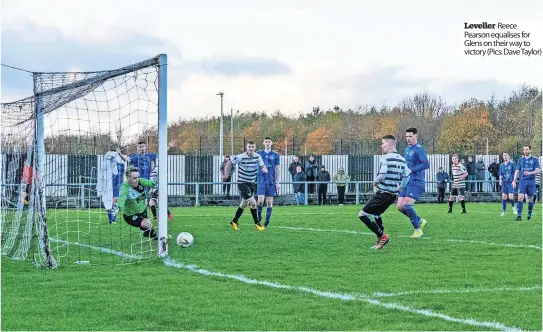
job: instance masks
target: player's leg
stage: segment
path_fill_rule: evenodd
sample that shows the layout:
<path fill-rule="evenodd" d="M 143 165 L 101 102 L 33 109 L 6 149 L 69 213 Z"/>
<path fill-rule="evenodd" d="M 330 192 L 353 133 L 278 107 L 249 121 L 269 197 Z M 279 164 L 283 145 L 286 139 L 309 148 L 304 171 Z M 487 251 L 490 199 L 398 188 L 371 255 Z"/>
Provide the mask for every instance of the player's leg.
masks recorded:
<path fill-rule="evenodd" d="M 517 215 L 518 211 L 516 204 L 514 193 L 513 194 L 512 189 L 511 187 L 511 191 L 508 195 L 510 204 L 511 203 L 513 214 Z"/>
<path fill-rule="evenodd" d="M 150 198 L 149 201 L 149 205 L 152 215 L 153 219 L 156 220 L 157 218 L 157 208 L 156 210 L 157 204 L 157 200 L 153 197 Z M 150 194 L 152 197 L 152 193 L 150 193 Z"/>
<path fill-rule="evenodd" d="M 516 221 L 521 221 L 522 219 L 522 212 L 527 188 L 527 184 L 526 181 L 525 181 L 520 180 L 518 185 L 518 189 L 517 208 L 517 216 Z"/>
<path fill-rule="evenodd" d="M 426 220 L 422 220 L 417 214 L 414 208 L 415 201 L 423 194 L 423 190 L 420 186 L 414 185 L 407 185 L 407 195 L 403 199 L 403 208 L 408 216 L 411 222 L 414 229 L 414 232 L 411 237 L 416 238 L 423 236 L 422 229 L 427 222 Z"/>
<path fill-rule="evenodd" d="M 448 213 L 452 213 L 453 207 L 456 200 L 456 198 L 458 194 L 458 188 L 452 188 L 449 198 L 449 208 Z"/>
<path fill-rule="evenodd" d="M 230 223 L 234 229 L 234 230 L 238 230 L 239 228 L 238 222 L 245 208 L 248 204 L 248 202 L 247 204 L 248 199 L 252 197 L 252 192 L 250 191 L 247 183 L 239 183 L 238 185 L 238 189 L 240 194 L 242 198 L 240 204 L 237 209 L 235 213 L 235 215 L 233 219 Z"/>
<path fill-rule="evenodd" d="M 273 208 L 273 204 L 274 196 L 267 196 L 266 199 L 267 206 L 266 219 L 264 225 L 264 227 L 268 227 L 268 226 L 270 222 Z"/>
<path fill-rule="evenodd" d="M 152 227 L 152 223 L 148 218 L 146 210 L 143 213 L 130 216 L 126 215 L 123 215 L 125 222 L 134 227 L 138 227 L 143 233 L 143 235 L 152 239 L 156 239 L 157 235 L 155 231 Z"/>
<path fill-rule="evenodd" d="M 262 211 L 266 196 L 266 190 L 267 184 L 263 183 L 259 183 L 256 188 L 256 192 L 258 196 L 257 207 L 257 214 L 259 223 L 262 219 L 261 214 L 262 216 Z"/>
<path fill-rule="evenodd" d="M 405 199 L 407 195 L 407 187 L 403 187 L 398 196 L 398 198 L 396 206 L 398 210 L 399 211 L 406 216 L 409 217 L 409 216 L 405 210 L 404 208 L 405 204 Z"/>
<path fill-rule="evenodd" d="M 253 220 L 257 229 L 261 231 L 265 229 L 260 223 L 258 219 L 257 212 L 257 202 L 254 197 L 254 194 L 247 200 L 250 207 L 251 214 L 253 218 Z M 254 186 L 252 189 L 254 190 Z"/>
<path fill-rule="evenodd" d="M 501 216 L 505 216 L 506 214 L 507 207 L 508 197 L 507 193 L 503 191 L 503 189 L 505 186 L 506 185 L 502 186 L 502 196 L 501 194 L 502 200 L 502 211 Z"/>
<path fill-rule="evenodd" d="M 528 206 L 528 210 L 527 219 L 530 220 L 532 215 L 534 204 L 535 183 L 536 182 L 530 182 L 532 183 L 528 183 L 526 187 L 526 195 Z"/>
<path fill-rule="evenodd" d="M 389 238 L 387 234 L 384 233 L 384 227 L 382 227 L 382 220 L 380 216 L 384 213 L 389 206 L 393 203 L 395 198 L 394 195 L 383 193 L 377 193 L 369 200 L 358 214 L 359 218 L 370 230 L 376 234 L 377 238 L 377 243 L 371 249 L 380 249 L 389 242 Z"/>
<path fill-rule="evenodd" d="M 458 199 L 460 203 L 462 208 L 462 212 L 460 212 L 464 214 L 468 212 L 466 211 L 465 198 L 465 188 L 460 188 L 458 191 Z"/>

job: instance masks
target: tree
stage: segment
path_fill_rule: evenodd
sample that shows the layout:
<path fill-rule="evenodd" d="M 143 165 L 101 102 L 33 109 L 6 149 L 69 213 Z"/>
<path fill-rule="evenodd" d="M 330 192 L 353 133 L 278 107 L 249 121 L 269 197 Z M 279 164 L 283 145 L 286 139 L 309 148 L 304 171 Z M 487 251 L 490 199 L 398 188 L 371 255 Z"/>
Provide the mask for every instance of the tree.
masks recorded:
<path fill-rule="evenodd" d="M 243 130 L 243 135 L 249 140 L 257 140 L 260 138 L 261 134 L 261 130 L 260 123 L 259 121 L 255 121 L 248 127 Z"/>
<path fill-rule="evenodd" d="M 179 147 L 183 153 L 192 154 L 197 154 L 199 151 L 200 135 L 195 127 L 186 127 L 178 133 L 177 140 Z"/>
<path fill-rule="evenodd" d="M 307 135 L 305 146 L 308 153 L 323 154 L 328 154 L 332 152 L 333 148 L 331 140 L 331 131 L 329 128 L 322 126 Z"/>
<path fill-rule="evenodd" d="M 468 106 L 453 115 L 447 116 L 444 120 L 439 134 L 438 149 L 441 151 L 451 153 L 472 153 L 476 152 L 476 145 L 479 140 L 490 138 L 493 134 L 494 129 L 489 119 L 489 112 L 485 105 L 478 105 L 476 106 Z"/>

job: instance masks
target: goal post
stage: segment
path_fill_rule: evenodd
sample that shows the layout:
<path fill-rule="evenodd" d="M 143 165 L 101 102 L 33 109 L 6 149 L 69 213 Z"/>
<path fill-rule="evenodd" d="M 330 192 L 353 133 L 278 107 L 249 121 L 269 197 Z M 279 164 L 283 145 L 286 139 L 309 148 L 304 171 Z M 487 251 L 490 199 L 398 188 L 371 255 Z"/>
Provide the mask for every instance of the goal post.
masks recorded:
<path fill-rule="evenodd" d="M 167 191 L 167 168 L 168 170 L 167 150 L 168 146 L 167 142 L 167 54 L 160 54 L 158 60 L 159 69 L 158 78 L 158 142 L 162 142 L 158 146 L 158 165 L 163 165 L 166 167 L 158 167 L 159 179 L 164 179 L 160 181 L 158 190 L 166 199 L 166 204 L 159 204 L 158 214 L 159 218 L 159 227 L 158 254 L 161 258 L 167 256 L 168 252 L 167 215 Z"/>
<path fill-rule="evenodd" d="M 18 259 L 33 260 L 36 264 L 51 268 L 68 263 L 130 263 L 166 256 L 168 252 L 168 228 L 167 89 L 167 54 L 160 54 L 155 57 L 117 69 L 91 72 L 33 72 L 34 91 L 32 96 L 15 102 L 7 103 L 2 102 L 0 139 L 1 147 L 0 173 L 1 177 L 1 239 L 2 255 Z M 129 158 L 127 162 L 117 162 L 118 169 L 126 170 L 130 161 L 138 160 L 137 142 L 147 141 L 147 153 L 141 154 L 146 162 L 155 156 L 154 167 L 158 167 L 158 199 L 156 219 L 149 215 L 153 228 L 157 228 L 157 239 L 126 222 L 120 212 L 112 222 L 110 214 L 114 214 L 103 198 L 105 192 L 111 194 L 120 188 L 115 177 L 120 171 L 109 168 L 108 152 L 114 153 L 118 149 Z M 150 167 L 139 165 L 142 175 L 150 176 Z M 119 178 L 126 181 L 121 171 Z"/>

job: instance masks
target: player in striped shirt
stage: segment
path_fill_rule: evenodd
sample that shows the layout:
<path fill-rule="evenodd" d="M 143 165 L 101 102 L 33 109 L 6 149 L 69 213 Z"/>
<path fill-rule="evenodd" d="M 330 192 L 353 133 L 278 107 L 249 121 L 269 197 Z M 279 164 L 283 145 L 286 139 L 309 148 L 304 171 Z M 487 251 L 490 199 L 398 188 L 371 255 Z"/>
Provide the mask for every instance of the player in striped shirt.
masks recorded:
<path fill-rule="evenodd" d="M 538 202 L 540 201 L 541 189 L 541 182 L 542 172 L 539 172 L 536 176 L 536 193 L 535 191 L 533 200 L 534 202 Z"/>
<path fill-rule="evenodd" d="M 256 183 L 259 169 L 261 169 L 262 173 L 267 173 L 268 171 L 260 155 L 255 153 L 256 145 L 254 141 L 248 141 L 246 145 L 246 152 L 235 156 L 231 160 L 233 165 L 238 164 L 238 188 L 242 198 L 241 202 L 235 214 L 234 218 L 230 223 L 235 230 L 239 229 L 238 221 L 247 205 L 250 205 L 251 212 L 256 228 L 261 231 L 265 229 L 259 222 L 257 214 L 257 203 L 254 197 L 256 188 Z"/>
<path fill-rule="evenodd" d="M 367 202 L 358 215 L 360 220 L 372 231 L 377 235 L 377 243 L 371 248 L 376 250 L 380 249 L 389 242 L 389 236 L 384 233 L 384 226 L 381 216 L 396 199 L 402 186 L 402 181 L 408 178 L 409 171 L 404 157 L 397 153 L 396 148 L 396 138 L 391 135 L 382 136 L 382 150 L 383 154 L 380 159 L 380 165 L 378 174 L 374 181 L 374 185 L 376 188 L 376 194 Z"/>
<path fill-rule="evenodd" d="M 516 168 L 516 166 L 514 162 L 510 160 L 510 157 L 508 153 L 504 152 L 503 155 L 503 162 L 499 168 L 499 182 L 502 192 L 502 212 L 501 216 L 505 216 L 507 207 L 507 200 L 511 201 L 512 210 L 515 215 L 517 214 L 517 209 L 515 205 L 514 194 L 514 190 L 512 184 L 513 179 Z"/>
<path fill-rule="evenodd" d="M 528 202 L 528 212 L 527 219 L 530 221 L 534 205 L 533 198 L 536 187 L 535 176 L 542 171 L 538 159 L 531 155 L 531 148 L 528 144 L 523 147 L 523 157 L 520 158 L 516 168 L 512 185 L 515 189 L 517 179 L 521 178 L 518 185 L 518 202 L 517 209 L 518 211 L 516 221 L 521 221 L 523 202 L 525 196 Z"/>
<path fill-rule="evenodd" d="M 449 208 L 448 213 L 452 213 L 452 209 L 457 196 L 462 208 L 462 213 L 466 213 L 465 202 L 465 193 L 466 185 L 465 180 L 468 176 L 468 172 L 465 166 L 461 163 L 459 163 L 459 158 L 458 154 L 452 154 L 452 177 L 453 181 L 452 184 L 452 188 L 449 199 Z"/>
<path fill-rule="evenodd" d="M 258 177 L 257 189 L 258 201 L 257 211 L 259 222 L 263 218 L 261 217 L 264 200 L 266 200 L 267 205 L 266 218 L 264 225 L 264 228 L 268 226 L 270 222 L 272 212 L 274 195 L 275 197 L 279 190 L 280 166 L 280 155 L 276 152 L 272 150 L 272 146 L 273 142 L 270 137 L 265 137 L 263 143 L 265 148 L 256 152 L 261 156 L 261 157 L 268 171 L 267 173 L 259 172 Z"/>

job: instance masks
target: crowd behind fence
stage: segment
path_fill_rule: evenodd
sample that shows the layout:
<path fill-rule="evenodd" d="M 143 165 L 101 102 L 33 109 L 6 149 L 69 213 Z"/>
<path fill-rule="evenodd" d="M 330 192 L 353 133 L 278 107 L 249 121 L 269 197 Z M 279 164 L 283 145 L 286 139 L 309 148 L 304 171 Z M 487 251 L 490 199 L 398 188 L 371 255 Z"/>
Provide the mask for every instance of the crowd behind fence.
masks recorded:
<path fill-rule="evenodd" d="M 220 167 L 223 159 L 219 156 L 168 155 L 168 197 L 188 197 L 202 199 L 210 198 L 219 200 L 226 196 L 225 189 L 228 189 L 228 196 L 238 196 L 236 183 L 238 180 L 237 167 L 229 183 L 223 182 Z M 50 155 L 46 156 L 44 176 L 46 198 L 97 197 L 96 187 L 98 172 L 103 162 L 103 155 Z M 315 161 L 318 166 L 325 166 L 332 180 L 341 167 L 350 178 L 345 190 L 348 195 L 374 192 L 372 182 L 378 172 L 380 155 L 315 155 Z M 0 156 L 0 169 L 2 188 L 2 197 L 9 197 L 13 195 L 17 184 L 21 183 L 24 156 L 4 154 Z M 502 162 L 501 155 L 474 155 L 475 162 L 481 160 L 484 165 L 484 170 L 480 177 L 468 182 L 468 191 L 472 192 L 497 193 L 497 177 L 489 171 L 489 166 L 495 159 L 498 164 Z M 437 194 L 437 173 L 440 166 L 451 176 L 451 154 L 428 154 L 430 167 L 426 172 L 426 194 Z M 289 167 L 295 156 L 290 154 L 281 157 L 279 183 L 279 195 L 294 195 L 292 183 L 293 179 Z M 333 181 L 328 183 L 327 193 L 333 197 L 337 195 L 337 187 Z M 300 162 L 305 165 L 310 156 L 300 156 Z M 521 156 L 512 156 L 515 162 Z M 475 184 L 475 190 L 469 187 L 471 183 Z M 468 160 L 468 156 L 461 156 L 462 159 Z"/>

